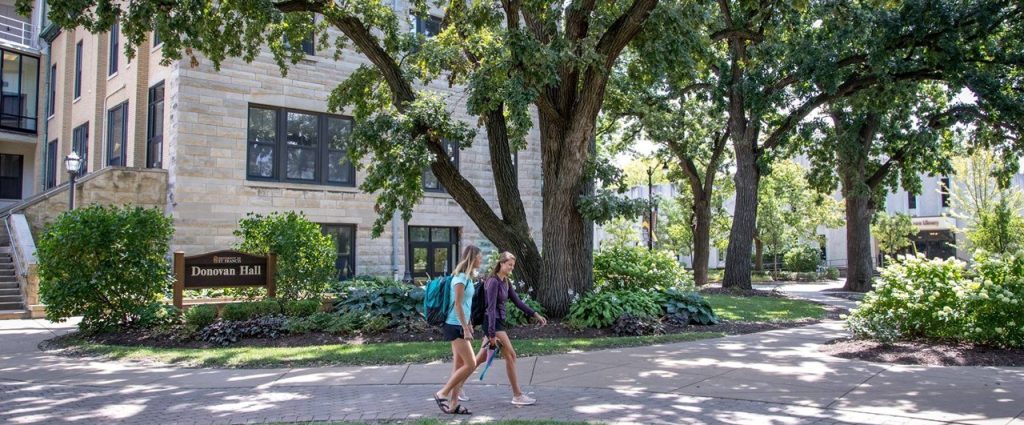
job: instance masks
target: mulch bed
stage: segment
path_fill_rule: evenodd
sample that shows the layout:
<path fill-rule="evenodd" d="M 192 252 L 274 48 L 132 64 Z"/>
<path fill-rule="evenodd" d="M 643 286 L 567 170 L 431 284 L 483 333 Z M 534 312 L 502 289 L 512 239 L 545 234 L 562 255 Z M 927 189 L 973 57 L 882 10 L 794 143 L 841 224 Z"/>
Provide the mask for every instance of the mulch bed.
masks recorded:
<path fill-rule="evenodd" d="M 867 340 L 844 339 L 835 341 L 820 348 L 822 352 L 837 357 L 875 362 L 914 365 L 955 366 L 984 366 L 1017 367 L 1024 366 L 1024 349 L 1004 349 L 966 344 L 945 344 L 917 341 L 899 342 L 888 344 Z"/>
<path fill-rule="evenodd" d="M 399 342 L 422 342 L 439 341 L 443 339 L 439 329 L 424 325 L 414 327 L 393 329 L 383 334 L 367 336 L 342 336 L 325 333 L 313 333 L 298 335 L 288 335 L 274 339 L 243 339 L 229 347 L 294 347 L 337 344 L 357 344 Z M 112 345 L 139 346 L 163 348 L 208 348 L 221 346 L 202 341 L 177 339 L 165 334 L 156 334 L 142 330 L 90 336 L 86 338 L 89 342 Z M 665 322 L 665 333 L 672 334 L 695 332 L 719 332 L 731 335 L 752 333 L 810 325 L 821 321 L 809 319 L 789 322 L 723 322 L 716 325 L 705 326 L 693 325 L 682 326 Z M 509 336 L 516 339 L 595 338 L 616 336 L 611 329 L 575 329 L 556 319 L 551 319 L 547 326 L 528 325 L 507 329 Z M 718 287 L 704 287 L 699 291 L 703 294 L 716 294 L 755 297 L 790 298 L 781 292 L 752 289 L 748 290 L 725 289 Z M 44 343 L 46 349 L 57 349 L 67 347 L 70 338 L 81 338 L 80 334 L 75 333 L 50 340 Z M 825 305 L 828 319 L 837 319 L 848 311 L 839 307 Z M 476 338 L 482 337 L 478 331 Z"/>
<path fill-rule="evenodd" d="M 243 339 L 228 347 L 293 347 L 338 344 L 358 344 L 400 342 L 420 342 L 439 341 L 443 339 L 439 330 L 435 328 L 425 327 L 418 329 L 395 329 L 383 334 L 368 336 L 342 336 L 324 333 L 312 333 L 300 335 L 288 335 L 274 339 Z M 90 342 L 111 345 L 140 346 L 162 348 L 211 348 L 220 346 L 202 341 L 173 339 L 165 335 L 156 335 L 141 330 L 91 336 L 86 339 Z M 557 320 L 549 320 L 548 325 L 543 327 L 532 325 L 516 327 L 506 330 L 511 338 L 518 339 L 587 338 L 612 337 L 617 336 L 609 329 L 574 329 Z M 682 326 L 666 323 L 665 333 L 672 334 L 695 332 L 719 332 L 731 335 L 752 333 L 803 326 L 820 322 L 816 320 L 803 320 L 805 321 L 756 323 L 740 322 L 724 322 L 716 325 L 704 326 L 694 325 Z M 80 338 L 76 333 L 46 341 L 44 349 L 59 349 L 67 346 L 67 338 Z M 476 337 L 481 338 L 481 333 L 477 332 Z"/>

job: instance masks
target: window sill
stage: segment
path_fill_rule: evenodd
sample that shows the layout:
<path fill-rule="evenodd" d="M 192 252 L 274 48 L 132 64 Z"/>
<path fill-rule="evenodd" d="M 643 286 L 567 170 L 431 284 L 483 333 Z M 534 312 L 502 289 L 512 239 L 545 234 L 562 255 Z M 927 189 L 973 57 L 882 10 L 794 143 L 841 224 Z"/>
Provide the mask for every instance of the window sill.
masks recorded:
<path fill-rule="evenodd" d="M 281 189 L 285 189 L 301 191 L 320 192 L 351 193 L 363 193 L 358 187 L 338 186 L 294 183 L 270 181 L 252 180 L 246 179 L 243 183 L 243 187 Z"/>
<path fill-rule="evenodd" d="M 436 192 L 424 191 L 424 195 L 423 196 L 424 198 L 447 199 L 451 199 L 451 197 L 449 193 L 445 192 Z"/>
<path fill-rule="evenodd" d="M 115 72 L 112 74 L 108 74 L 107 81 L 109 81 L 116 77 L 117 77 L 119 72 Z"/>
<path fill-rule="evenodd" d="M 74 98 L 72 103 L 75 104 L 79 102 L 81 100 L 81 96 Z"/>

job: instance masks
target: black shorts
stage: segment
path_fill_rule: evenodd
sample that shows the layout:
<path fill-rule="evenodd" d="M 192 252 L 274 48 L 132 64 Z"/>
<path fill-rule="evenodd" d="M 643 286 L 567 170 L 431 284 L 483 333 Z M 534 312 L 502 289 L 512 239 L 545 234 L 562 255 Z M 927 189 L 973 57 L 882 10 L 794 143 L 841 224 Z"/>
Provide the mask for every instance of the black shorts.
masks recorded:
<path fill-rule="evenodd" d="M 495 327 L 494 332 L 505 331 L 505 319 L 495 319 Z M 488 321 L 489 320 L 485 319 L 482 326 L 485 335 L 489 335 L 488 326 Z"/>
<path fill-rule="evenodd" d="M 462 326 L 445 323 L 442 327 L 442 331 L 445 341 L 452 341 L 456 339 L 464 339 L 464 334 Z"/>

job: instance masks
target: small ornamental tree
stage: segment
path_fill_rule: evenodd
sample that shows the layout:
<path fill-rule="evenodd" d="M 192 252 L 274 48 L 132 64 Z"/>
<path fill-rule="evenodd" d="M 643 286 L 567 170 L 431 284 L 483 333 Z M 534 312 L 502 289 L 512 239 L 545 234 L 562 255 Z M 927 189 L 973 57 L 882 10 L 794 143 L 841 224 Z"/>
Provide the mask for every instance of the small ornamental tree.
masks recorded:
<path fill-rule="evenodd" d="M 872 227 L 872 232 L 875 237 L 881 252 L 885 254 L 896 254 L 901 250 L 911 246 L 912 244 L 910 237 L 917 232 L 917 228 L 913 224 L 909 215 L 898 213 L 891 215 L 880 213 L 876 218 L 875 222 Z"/>
<path fill-rule="evenodd" d="M 167 257 L 170 239 L 173 233 L 172 220 L 157 209 L 145 209 L 138 207 L 111 207 L 94 205 L 62 213 L 45 231 L 38 242 L 36 254 L 39 262 L 40 293 L 49 320 L 60 322 L 74 316 L 82 316 L 81 329 L 88 331 L 107 331 L 126 326 L 139 324 L 148 307 L 157 302 L 171 283 L 170 267 Z"/>
<path fill-rule="evenodd" d="M 237 250 L 256 255 L 266 255 L 271 252 L 277 254 L 276 286 L 278 298 L 289 300 L 319 298 L 329 290 L 336 275 L 335 264 L 337 253 L 333 240 L 321 232 L 319 225 L 308 220 L 301 214 L 290 211 L 282 213 L 275 212 L 267 216 L 250 213 L 239 222 L 239 228 L 234 235 L 242 239 L 237 246 Z M 243 295 L 254 296 L 253 289 L 240 289 Z"/>

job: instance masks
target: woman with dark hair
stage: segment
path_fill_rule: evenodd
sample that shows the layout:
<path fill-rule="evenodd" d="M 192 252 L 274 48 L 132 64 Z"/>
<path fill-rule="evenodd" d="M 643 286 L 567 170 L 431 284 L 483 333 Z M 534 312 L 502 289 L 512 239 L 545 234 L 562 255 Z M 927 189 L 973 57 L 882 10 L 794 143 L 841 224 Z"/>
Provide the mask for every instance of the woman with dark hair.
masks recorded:
<path fill-rule="evenodd" d="M 533 310 L 520 299 L 510 281 L 509 276 L 515 268 L 516 259 L 514 255 L 508 252 L 502 252 L 490 276 L 484 284 L 486 305 L 483 327 L 486 342 L 476 360 L 482 364 L 481 357 L 485 358 L 487 349 L 493 350 L 500 344 L 502 357 L 505 361 L 507 376 L 512 390 L 513 396 L 511 403 L 517 405 L 533 405 L 536 400 L 524 394 L 518 383 L 516 368 L 516 353 L 509 337 L 505 331 L 505 322 L 507 318 L 506 304 L 509 300 L 529 318 L 534 319 L 543 326 L 547 324 L 546 318 Z"/>
<path fill-rule="evenodd" d="M 455 355 L 455 361 L 458 365 L 443 388 L 434 394 L 434 398 L 439 408 L 445 413 L 467 415 L 472 413 L 459 403 L 458 396 L 464 383 L 476 368 L 476 364 L 471 343 L 473 336 L 473 328 L 471 320 L 472 302 L 474 291 L 473 280 L 482 261 L 481 249 L 471 244 L 464 249 L 460 262 L 456 265 L 451 282 L 452 304 L 448 317 L 442 329 L 445 339 L 450 341 L 452 350 Z"/>

